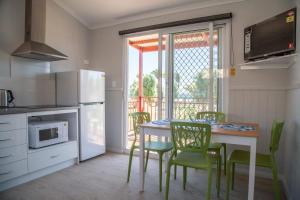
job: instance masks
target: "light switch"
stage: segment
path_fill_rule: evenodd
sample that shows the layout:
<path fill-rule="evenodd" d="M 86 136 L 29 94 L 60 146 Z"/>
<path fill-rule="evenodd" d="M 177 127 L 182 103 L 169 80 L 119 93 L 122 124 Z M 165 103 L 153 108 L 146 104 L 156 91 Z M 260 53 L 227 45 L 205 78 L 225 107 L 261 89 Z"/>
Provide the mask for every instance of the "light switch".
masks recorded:
<path fill-rule="evenodd" d="M 87 59 L 83 60 L 83 62 L 85 65 L 89 65 L 90 64 L 89 60 L 85 60 Z"/>

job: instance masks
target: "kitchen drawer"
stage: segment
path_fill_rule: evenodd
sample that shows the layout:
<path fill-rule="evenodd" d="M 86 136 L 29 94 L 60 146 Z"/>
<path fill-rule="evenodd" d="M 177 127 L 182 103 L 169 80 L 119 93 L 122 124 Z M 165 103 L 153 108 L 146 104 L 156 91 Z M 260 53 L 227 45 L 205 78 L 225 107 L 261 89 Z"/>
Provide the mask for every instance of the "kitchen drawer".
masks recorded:
<path fill-rule="evenodd" d="M 24 160 L 23 160 L 15 162 L 5 165 L 1 165 L 0 168 L 0 182 L 3 182 L 16 177 L 26 174 L 28 170 L 27 167 L 27 159 L 26 159 Z"/>
<path fill-rule="evenodd" d="M 27 142 L 26 131 L 26 129 L 19 129 L 21 130 L 16 130 L 0 132 L 0 148 L 3 148 L 15 146 L 28 143 Z"/>
<path fill-rule="evenodd" d="M 78 148 L 76 140 L 71 142 L 69 142 L 55 145 L 36 150 L 34 150 L 28 154 L 28 167 L 30 172 L 31 172 L 51 166 L 74 158 L 78 157 Z"/>
<path fill-rule="evenodd" d="M 26 115 L 24 114 L 20 114 L 14 115 L 15 114 L 11 115 L 0 115 L 0 131 L 5 131 L 21 129 L 26 129 L 26 122 L 27 124 Z"/>
<path fill-rule="evenodd" d="M 4 148 L 0 150 L 0 166 L 6 164 L 16 161 L 23 160 L 23 159 L 27 159 L 27 144 L 22 145 L 8 148 Z"/>

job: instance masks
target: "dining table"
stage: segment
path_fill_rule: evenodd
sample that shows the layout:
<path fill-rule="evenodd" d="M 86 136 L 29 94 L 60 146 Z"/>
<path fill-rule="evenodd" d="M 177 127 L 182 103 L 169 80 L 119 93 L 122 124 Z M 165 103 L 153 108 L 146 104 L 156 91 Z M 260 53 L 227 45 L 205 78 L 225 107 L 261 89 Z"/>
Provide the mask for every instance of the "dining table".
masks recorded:
<path fill-rule="evenodd" d="M 247 146 L 250 148 L 249 178 L 248 187 L 248 200 L 253 200 L 254 198 L 255 175 L 256 159 L 256 149 L 257 141 L 259 134 L 259 125 L 256 123 L 249 123 L 229 122 L 219 124 L 211 124 L 211 143 L 222 143 L 238 145 Z M 154 121 L 145 123 L 140 125 L 140 129 L 139 134 L 140 134 L 139 157 L 139 189 L 141 192 L 144 191 L 145 179 L 145 173 L 144 169 L 145 161 L 144 149 L 145 141 L 145 135 L 154 135 L 160 137 L 165 137 L 166 142 L 171 139 L 171 130 L 170 121 L 166 120 L 159 121 Z M 227 123 L 233 126 L 245 126 L 254 127 L 250 130 L 244 129 L 243 130 L 231 128 L 226 127 Z M 167 166 L 169 156 L 167 152 L 165 155 L 165 166 Z"/>

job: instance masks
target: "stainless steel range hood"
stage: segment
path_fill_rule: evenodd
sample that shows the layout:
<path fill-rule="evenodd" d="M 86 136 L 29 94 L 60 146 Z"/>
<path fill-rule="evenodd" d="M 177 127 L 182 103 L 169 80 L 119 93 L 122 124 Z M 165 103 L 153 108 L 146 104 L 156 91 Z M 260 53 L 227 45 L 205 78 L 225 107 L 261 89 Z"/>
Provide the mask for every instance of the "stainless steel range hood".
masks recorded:
<path fill-rule="evenodd" d="M 44 5 L 41 0 L 37 0 L 36 3 L 36 10 L 35 14 L 39 13 L 45 16 L 33 16 L 37 18 L 36 19 L 32 17 L 33 13 L 32 12 L 33 7 L 32 2 L 32 0 L 26 0 L 25 15 L 25 42 L 12 53 L 13 56 L 39 60 L 46 61 L 51 61 L 66 60 L 68 57 L 62 53 L 44 43 L 44 41 L 34 41 L 32 39 L 32 31 L 36 30 L 32 28 L 33 22 L 33 21 L 38 22 L 43 24 L 38 27 L 42 27 L 43 30 L 41 31 L 43 36 L 42 35 L 43 40 L 45 40 L 45 17 L 46 7 L 46 3 L 44 0 Z M 39 33 L 35 35 L 41 35 L 41 33 Z"/>

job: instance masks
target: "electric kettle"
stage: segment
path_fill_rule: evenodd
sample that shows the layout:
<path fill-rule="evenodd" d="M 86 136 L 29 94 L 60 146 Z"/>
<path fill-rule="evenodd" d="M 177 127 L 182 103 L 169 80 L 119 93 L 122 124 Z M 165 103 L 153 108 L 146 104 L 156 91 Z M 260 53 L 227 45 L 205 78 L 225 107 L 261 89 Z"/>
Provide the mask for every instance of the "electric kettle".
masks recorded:
<path fill-rule="evenodd" d="M 0 90 L 0 107 L 6 107 L 10 106 L 11 102 L 12 104 L 14 100 L 15 99 L 11 90 L 1 89 Z"/>

